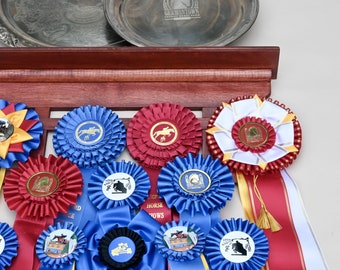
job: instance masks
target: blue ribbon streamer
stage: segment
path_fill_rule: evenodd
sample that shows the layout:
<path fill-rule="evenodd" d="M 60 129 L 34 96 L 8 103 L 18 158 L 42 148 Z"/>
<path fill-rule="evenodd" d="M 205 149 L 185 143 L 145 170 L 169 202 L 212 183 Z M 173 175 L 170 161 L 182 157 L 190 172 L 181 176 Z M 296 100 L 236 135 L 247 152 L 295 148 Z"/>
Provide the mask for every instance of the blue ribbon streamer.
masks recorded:
<path fill-rule="evenodd" d="M 8 152 L 5 159 L 0 158 L 0 168 L 10 168 L 14 161 L 18 161 L 25 162 L 27 159 L 31 150 L 39 148 L 40 142 L 40 138 L 43 133 L 43 127 L 38 115 L 33 109 L 28 109 L 25 118 L 25 120 L 34 120 L 39 121 L 35 125 L 28 130 L 27 133 L 32 136 L 32 139 L 24 142 L 22 142 L 23 152 Z M 26 105 L 22 103 L 16 103 L 14 106 L 16 111 L 23 110 L 27 109 Z M 10 104 L 9 102 L 0 99 L 0 110 L 1 110 Z"/>
<path fill-rule="evenodd" d="M 152 270 L 156 269 L 162 270 L 166 270 L 166 262 L 155 249 L 154 244 L 154 239 L 157 232 L 161 225 L 142 209 L 131 221 L 130 211 L 128 206 L 121 206 L 114 209 L 99 210 L 95 222 L 88 222 L 83 230 L 88 239 L 88 247 L 87 252 L 82 255 L 76 265 L 76 270 L 108 270 L 107 266 L 101 261 L 98 249 L 100 240 L 105 234 L 107 232 L 112 229 L 122 227 L 126 227 L 140 235 L 143 239 L 147 248 L 147 253 L 143 256 L 142 261 L 138 266 L 133 268 L 135 270 Z"/>
<path fill-rule="evenodd" d="M 196 158 L 191 154 L 184 158 L 176 157 L 174 161 L 167 164 L 167 166 L 162 168 L 158 178 L 158 188 L 160 196 L 165 200 L 169 208 L 175 207 L 180 215 L 180 219 L 184 221 L 189 221 L 198 224 L 205 234 L 209 233 L 211 227 L 222 220 L 219 212 L 226 204 L 227 200 L 231 199 L 235 187 L 232 175 L 228 168 L 222 165 L 218 159 L 213 160 L 209 154 L 205 159 L 200 153 Z M 206 174 L 210 181 L 206 180 L 205 185 L 202 189 L 192 191 L 188 188 L 183 187 L 183 178 L 185 174 L 191 172 L 201 174 Z"/>

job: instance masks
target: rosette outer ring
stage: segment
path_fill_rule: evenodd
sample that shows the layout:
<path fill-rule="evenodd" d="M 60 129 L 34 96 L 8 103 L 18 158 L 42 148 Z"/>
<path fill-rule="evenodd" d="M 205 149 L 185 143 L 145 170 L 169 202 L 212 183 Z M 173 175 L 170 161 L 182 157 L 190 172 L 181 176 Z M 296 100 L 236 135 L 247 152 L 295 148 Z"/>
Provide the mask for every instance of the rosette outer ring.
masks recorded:
<path fill-rule="evenodd" d="M 256 96 L 244 96 L 233 99 L 226 103 L 222 103 L 214 112 L 209 121 L 207 128 L 208 133 L 206 137 L 209 151 L 212 156 L 221 160 L 222 164 L 227 165 L 232 172 L 241 172 L 247 175 L 255 175 L 260 173 L 277 171 L 289 166 L 295 160 L 301 149 L 302 137 L 301 127 L 299 122 L 296 118 L 292 111 L 283 104 L 279 103 L 278 101 L 274 101 L 270 98 L 260 98 Z M 227 156 L 219 146 L 214 136 L 209 131 L 216 129 L 215 121 L 225 108 L 225 107 L 237 102 L 241 102 L 252 99 L 258 100 L 259 103 L 269 102 L 278 108 L 285 110 L 287 114 L 294 115 L 293 119 L 290 120 L 293 126 L 292 143 L 291 147 L 295 149 L 290 151 L 283 156 L 275 160 L 268 162 L 265 166 L 261 167 L 260 165 L 251 164 L 246 162 L 241 162 L 233 159 L 229 156 L 230 152 Z M 260 146 L 252 151 L 261 154 L 261 151 L 267 151 L 271 144 L 269 140 L 264 147 Z M 266 123 L 261 123 L 262 119 L 257 116 L 255 121 L 265 126 L 268 124 Z M 249 151 L 249 148 L 245 147 L 239 150 L 245 151 Z M 236 138 L 236 134 L 230 134 L 230 137 L 233 141 L 232 137 Z M 238 125 L 242 124 L 245 119 L 243 119 L 238 123 L 234 123 Z M 237 138 L 234 145 L 239 143 Z M 271 128 L 267 127 L 272 134 Z M 245 116 L 250 116 L 254 118 L 252 115 L 245 115 Z"/>
<path fill-rule="evenodd" d="M 143 256 L 147 251 L 146 245 L 142 237 L 137 233 L 131 230 L 126 227 L 120 227 L 111 230 L 104 235 L 101 239 L 99 245 L 99 254 L 101 259 L 104 264 L 115 269 L 126 269 L 137 266 L 142 260 Z M 124 248 L 117 247 L 113 250 L 110 248 L 117 243 L 114 242 L 121 239 L 124 239 L 130 243 L 134 248 L 124 245 Z M 129 254 L 128 260 L 123 259 L 123 260 L 114 259 L 112 255 L 118 256 L 123 253 Z"/>
<path fill-rule="evenodd" d="M 222 165 L 218 159 L 213 160 L 209 154 L 205 159 L 200 153 L 196 158 L 192 154 L 188 154 L 188 156 L 183 158 L 179 157 L 176 157 L 173 162 L 169 162 L 166 167 L 163 167 L 158 178 L 158 188 L 160 197 L 164 198 L 169 208 L 175 207 L 179 213 L 188 212 L 193 216 L 198 213 L 205 215 L 210 215 L 215 210 L 219 210 L 225 206 L 227 201 L 231 199 L 235 187 L 233 178 L 231 173 L 227 167 Z M 208 185 L 202 182 L 201 186 L 204 188 L 199 192 L 190 192 L 190 190 L 183 188 L 182 179 L 186 173 L 191 173 L 200 175 L 204 173 L 209 180 Z M 197 183 L 194 187 L 199 186 Z"/>
<path fill-rule="evenodd" d="M 43 231 L 38 238 L 36 245 L 36 253 L 41 263 L 44 267 L 48 267 L 52 269 L 63 269 L 68 266 L 73 264 L 74 262 L 78 260 L 79 256 L 85 252 L 87 245 L 87 240 L 84 234 L 81 229 L 74 225 L 70 223 L 66 223 L 62 224 L 58 223 L 54 226 L 50 225 L 47 230 Z M 66 255 L 62 257 L 51 257 L 48 253 L 48 245 L 45 245 L 45 243 L 55 232 L 65 231 L 72 234 L 71 239 L 67 239 L 70 243 L 72 239 L 76 244 L 71 250 L 71 252 Z M 67 244 L 65 241 L 63 244 Z"/>
<path fill-rule="evenodd" d="M 16 232 L 6 223 L 1 223 L 0 221 L 0 236 L 2 241 L 0 243 L 0 267 L 1 269 L 5 269 L 6 267 L 11 265 L 12 259 L 17 256 L 18 252 L 17 253 L 18 245 L 18 241 Z"/>
<path fill-rule="evenodd" d="M 88 196 L 92 203 L 99 209 L 109 209 L 127 205 L 132 209 L 137 209 L 145 200 L 148 196 L 149 189 L 151 188 L 149 177 L 142 167 L 130 162 L 120 161 L 122 162 L 114 162 L 110 164 L 106 164 L 103 166 L 98 168 L 95 173 L 91 175 L 91 180 L 88 185 Z M 133 192 L 128 197 L 113 199 L 106 196 L 103 192 L 103 187 L 106 183 L 107 189 L 114 190 L 114 184 L 108 181 L 112 180 L 113 176 L 121 174 L 124 174 L 129 177 L 125 190 L 131 189 L 131 182 L 135 186 Z M 113 180 L 117 182 L 115 178 Z M 126 179 L 124 179 L 126 183 Z"/>
<path fill-rule="evenodd" d="M 127 147 L 131 156 L 143 166 L 158 169 L 166 165 L 167 162 L 171 161 L 177 156 L 183 157 L 190 153 L 197 154 L 201 148 L 202 142 L 202 128 L 199 121 L 193 112 L 189 109 L 178 104 L 162 103 L 156 103 L 143 108 L 136 113 L 130 122 L 127 131 Z"/>
<path fill-rule="evenodd" d="M 247 220 L 243 220 L 241 218 L 237 219 L 224 220 L 217 224 L 209 233 L 206 239 L 206 245 L 205 254 L 211 268 L 211 269 L 222 270 L 228 269 L 228 270 L 251 269 L 260 269 L 265 265 L 268 258 L 269 248 L 268 240 L 263 231 L 257 227 L 255 223 L 251 223 Z M 221 247 L 225 244 L 231 244 L 230 239 L 226 240 L 226 235 L 237 232 L 250 237 L 253 244 L 251 257 L 246 260 L 237 262 L 226 259 L 228 258 L 224 253 L 226 249 Z M 229 246 L 229 250 L 231 250 L 231 246 Z"/>
<path fill-rule="evenodd" d="M 118 158 L 125 148 L 126 144 L 126 131 L 123 123 L 116 113 L 105 107 L 87 105 L 75 109 L 69 112 L 60 119 L 55 129 L 53 140 L 54 148 L 57 154 L 69 159 L 73 163 L 82 168 L 96 167 L 112 161 Z"/>
<path fill-rule="evenodd" d="M 30 151 L 38 148 L 40 144 L 40 138 L 43 133 L 43 127 L 41 122 L 39 116 L 35 110 L 31 109 L 27 109 L 27 106 L 23 103 L 10 103 L 4 100 L 0 99 L 0 110 L 7 115 L 14 112 L 22 110 L 27 110 L 25 117 L 20 126 L 20 128 L 24 129 L 33 139 L 22 142 L 19 149 L 11 150 L 11 147 L 10 147 L 5 159 L 0 157 L 0 168 L 10 168 L 15 161 L 19 161 L 23 162 L 27 160 L 29 156 Z M 16 148 L 18 146 L 16 143 Z"/>
<path fill-rule="evenodd" d="M 49 157 L 39 156 L 36 158 L 30 158 L 25 162 L 19 162 L 17 168 L 10 169 L 5 179 L 4 193 L 4 197 L 10 210 L 16 211 L 18 215 L 23 218 L 28 218 L 39 219 L 47 217 L 57 218 L 58 213 L 67 213 L 70 205 L 75 205 L 77 198 L 82 193 L 83 181 L 81 172 L 76 165 L 72 164 L 69 160 L 62 157 L 57 157 L 50 155 Z M 42 171 L 46 176 L 38 178 Z"/>
<path fill-rule="evenodd" d="M 183 262 L 187 261 L 191 261 L 199 257 L 204 250 L 205 242 L 205 238 L 204 234 L 200 228 L 196 224 L 189 222 L 185 222 L 181 220 L 177 222 L 175 221 L 169 222 L 162 226 L 158 231 L 155 238 L 155 245 L 158 251 L 161 255 L 169 260 Z M 166 239 L 166 238 L 170 238 L 168 234 L 174 230 L 178 232 L 177 228 L 186 228 L 188 232 L 195 234 L 195 240 L 191 247 L 184 251 L 179 251 L 171 247 Z"/>

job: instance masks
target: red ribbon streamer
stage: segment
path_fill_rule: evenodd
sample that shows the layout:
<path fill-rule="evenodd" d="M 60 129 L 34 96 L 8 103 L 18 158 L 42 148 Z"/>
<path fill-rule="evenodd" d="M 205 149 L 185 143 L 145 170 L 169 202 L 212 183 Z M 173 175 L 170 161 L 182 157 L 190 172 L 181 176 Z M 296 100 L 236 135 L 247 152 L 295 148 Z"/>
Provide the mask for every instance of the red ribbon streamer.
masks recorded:
<path fill-rule="evenodd" d="M 301 247 L 291 214 L 289 201 L 287 191 L 280 170 L 272 173 L 267 173 L 259 175 L 257 182 L 257 186 L 260 191 L 261 195 L 264 200 L 269 211 L 282 226 L 282 230 L 275 232 L 273 232 L 269 229 L 264 230 L 269 242 L 270 250 L 270 255 L 267 263 L 266 270 L 278 270 L 297 269 L 302 270 L 306 268 Z M 255 213 L 260 213 L 261 208 L 261 204 L 260 202 L 254 193 L 254 187 L 253 176 L 249 175 L 245 175 L 251 202 L 253 214 L 256 220 L 257 214 Z"/>

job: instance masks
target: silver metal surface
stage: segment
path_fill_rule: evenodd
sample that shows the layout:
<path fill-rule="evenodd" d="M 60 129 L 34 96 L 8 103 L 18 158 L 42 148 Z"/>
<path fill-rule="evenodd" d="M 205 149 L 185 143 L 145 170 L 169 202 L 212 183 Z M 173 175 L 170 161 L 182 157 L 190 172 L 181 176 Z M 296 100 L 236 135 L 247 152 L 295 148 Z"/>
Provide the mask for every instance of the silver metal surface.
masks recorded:
<path fill-rule="evenodd" d="M 103 4 L 103 0 L 0 0 L 0 40 L 5 46 L 16 47 L 39 46 L 55 46 L 66 47 L 77 46 L 86 47 L 119 46 L 127 42 L 117 34 L 107 22 L 104 13 Z"/>
<path fill-rule="evenodd" d="M 145 1 L 135 0 L 105 0 L 104 7 L 106 18 L 116 32 L 129 42 L 137 46 L 218 46 L 227 45 L 241 36 L 250 29 L 257 17 L 259 8 L 258 0 L 149 0 Z"/>

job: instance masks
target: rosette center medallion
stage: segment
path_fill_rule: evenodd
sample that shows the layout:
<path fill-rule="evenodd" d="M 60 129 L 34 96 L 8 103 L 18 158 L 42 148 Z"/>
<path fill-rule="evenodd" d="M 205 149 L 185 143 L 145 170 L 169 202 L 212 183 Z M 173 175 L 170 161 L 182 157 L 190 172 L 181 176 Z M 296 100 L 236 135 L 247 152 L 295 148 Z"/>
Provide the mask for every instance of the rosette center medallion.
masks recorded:
<path fill-rule="evenodd" d="M 176 141 L 178 136 L 178 131 L 175 125 L 170 122 L 166 121 L 160 121 L 162 122 L 158 122 L 151 127 L 150 133 L 150 137 L 152 141 L 156 144 L 161 146 L 165 146 L 170 145 Z"/>
<path fill-rule="evenodd" d="M 102 188 L 103 193 L 108 199 L 117 201 L 118 200 L 123 200 L 130 197 L 135 190 L 136 186 L 136 184 L 134 178 L 130 175 L 126 173 L 121 172 L 117 172 L 110 175 L 103 181 Z"/>
<path fill-rule="evenodd" d="M 14 132 L 14 126 L 8 119 L 4 118 L 0 118 L 0 142 L 7 140 Z"/>
<path fill-rule="evenodd" d="M 184 252 L 193 249 L 196 245 L 198 241 L 198 237 L 196 233 L 191 229 L 185 226 L 175 226 L 167 230 L 164 234 L 163 239 L 169 249 L 172 250 L 179 252 Z"/>
<path fill-rule="evenodd" d="M 75 136 L 78 142 L 85 145 L 90 145 L 95 144 L 100 141 L 103 136 L 103 128 L 98 122 L 94 121 L 86 121 L 78 125 L 75 131 Z"/>
<path fill-rule="evenodd" d="M 60 258 L 65 257 L 71 254 L 75 249 L 77 245 L 77 237 L 73 231 L 65 229 L 60 229 L 54 231 L 46 237 L 44 247 L 44 253 L 48 256 L 52 258 Z"/>
<path fill-rule="evenodd" d="M 28 192 L 32 195 L 36 197 L 44 197 L 48 196 L 52 194 L 58 189 L 59 185 L 59 179 L 57 175 L 53 173 L 49 172 L 40 172 L 33 174 L 28 180 L 26 186 Z"/>
<path fill-rule="evenodd" d="M 205 172 L 201 170 L 195 169 L 185 170 L 180 176 L 179 179 L 179 184 L 182 189 L 187 192 L 193 194 L 198 194 L 206 192 L 210 187 L 211 185 L 211 180 L 208 174 Z"/>
<path fill-rule="evenodd" d="M 221 239 L 220 246 L 220 251 L 224 258 L 233 263 L 242 263 L 247 261 L 253 256 L 255 248 L 255 244 L 253 240 L 247 233 L 240 231 L 233 231 L 228 233 Z"/>

